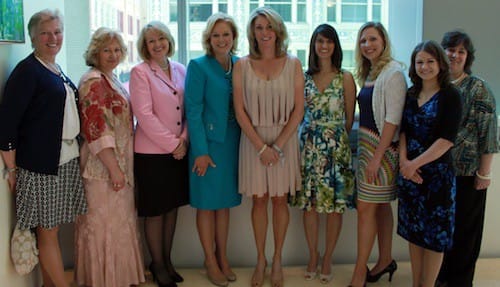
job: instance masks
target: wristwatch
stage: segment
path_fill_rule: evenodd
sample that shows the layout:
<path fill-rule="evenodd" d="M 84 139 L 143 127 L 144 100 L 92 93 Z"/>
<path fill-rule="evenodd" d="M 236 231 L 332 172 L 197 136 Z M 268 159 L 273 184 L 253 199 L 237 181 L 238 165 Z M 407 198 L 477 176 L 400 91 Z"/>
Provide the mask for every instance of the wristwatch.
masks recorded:
<path fill-rule="evenodd" d="M 17 171 L 17 167 L 9 168 L 5 167 L 3 170 L 2 175 L 3 173 L 3 177 L 6 181 L 8 178 L 10 173 L 16 172 Z"/>

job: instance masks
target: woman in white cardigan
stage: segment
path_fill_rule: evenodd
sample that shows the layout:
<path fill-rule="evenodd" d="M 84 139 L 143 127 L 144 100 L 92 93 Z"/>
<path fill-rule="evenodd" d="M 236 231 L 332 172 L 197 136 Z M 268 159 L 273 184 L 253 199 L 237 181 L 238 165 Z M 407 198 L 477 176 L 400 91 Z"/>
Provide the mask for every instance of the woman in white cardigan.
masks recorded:
<path fill-rule="evenodd" d="M 389 273 L 389 281 L 397 268 L 396 262 L 392 258 L 392 241 L 393 219 L 390 202 L 396 199 L 396 180 L 398 173 L 398 147 L 399 125 L 401 120 L 407 86 L 402 70 L 402 65 L 392 59 L 390 42 L 385 28 L 380 23 L 368 22 L 361 27 L 358 34 L 356 49 L 356 77 L 361 88 L 358 98 L 358 102 L 360 110 L 360 121 L 358 149 L 357 192 L 358 228 L 357 259 L 350 286 L 365 286 L 366 282 L 376 282 L 384 273 Z M 376 236 L 378 236 L 379 258 L 375 266 L 370 270 L 366 267 Z"/>

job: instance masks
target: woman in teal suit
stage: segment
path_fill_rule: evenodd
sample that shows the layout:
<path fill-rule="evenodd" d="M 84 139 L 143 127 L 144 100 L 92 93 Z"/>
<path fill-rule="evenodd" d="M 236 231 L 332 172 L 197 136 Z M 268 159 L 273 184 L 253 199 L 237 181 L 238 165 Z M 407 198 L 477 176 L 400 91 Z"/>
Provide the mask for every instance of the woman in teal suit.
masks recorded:
<path fill-rule="evenodd" d="M 207 19 L 207 25 L 203 33 L 203 45 L 206 52 L 204 56 L 191 60 L 188 66 L 185 87 L 185 103 L 190 143 L 189 157 L 190 175 L 190 204 L 197 209 L 197 226 L 201 243 L 205 254 L 205 263 L 208 279 L 216 286 L 227 286 L 229 281 L 236 281 L 236 275 L 231 271 L 226 254 L 229 220 L 229 208 L 239 205 L 241 201 L 241 196 L 238 192 L 238 153 L 240 133 L 240 129 L 235 118 L 232 100 L 232 67 L 238 58 L 233 55 L 237 45 L 238 32 L 234 20 L 226 14 L 216 13 Z"/>

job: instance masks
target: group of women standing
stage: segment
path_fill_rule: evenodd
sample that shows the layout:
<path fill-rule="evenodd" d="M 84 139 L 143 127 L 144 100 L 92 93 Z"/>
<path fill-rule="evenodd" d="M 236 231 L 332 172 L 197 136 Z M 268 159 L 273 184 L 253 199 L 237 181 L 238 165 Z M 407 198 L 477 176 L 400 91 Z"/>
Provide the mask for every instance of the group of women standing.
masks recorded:
<path fill-rule="evenodd" d="M 230 208 L 241 204 L 241 193 L 253 198 L 252 223 L 257 250 L 257 263 L 251 279 L 251 286 L 263 286 L 267 265 L 265 247 L 268 225 L 268 204 L 271 200 L 274 243 L 270 279 L 273 287 L 283 286 L 282 252 L 289 219 L 288 204 L 304 210 L 303 218 L 309 257 L 304 280 L 318 279 L 325 284 L 332 280 L 331 262 L 346 208 L 358 208 L 357 258 L 350 286 L 364 286 L 388 272 L 390 281 L 398 266 L 391 256 L 393 219 L 390 202 L 398 198 L 398 233 L 409 242 L 414 286 L 434 286 L 437 276 L 442 286 L 472 286 L 474 267 L 480 249 L 486 192 L 490 182 L 492 154 L 498 152 L 495 101 L 484 81 L 470 74 L 475 51 L 467 34 L 457 31 L 446 34 L 441 45 L 425 40 L 413 50 L 409 72 L 413 87 L 407 88 L 402 65 L 392 58 L 389 37 L 381 23 L 368 22 L 359 29 L 356 47 L 356 78 L 361 89 L 357 98 L 360 112 L 357 172 L 353 169 L 348 135 L 352 129 L 357 90 L 352 74 L 342 69 L 342 51 L 337 31 L 327 23 L 317 27 L 311 36 L 308 70 L 303 74 L 300 60 L 287 53 L 288 34 L 280 14 L 265 6 L 252 11 L 247 29 L 250 54 L 240 59 L 235 54 L 239 34 L 233 18 L 219 12 L 208 18 L 202 41 L 206 54 L 190 61 L 188 67 L 169 59 L 175 51 L 175 42 L 167 26 L 154 20 L 143 28 L 136 46 L 143 61 L 131 70 L 130 95 L 113 73 L 128 51 L 119 33 L 104 27 L 94 32 L 84 57 L 90 70 L 82 76 L 78 90 L 54 61 L 63 40 L 62 18 L 57 11 L 44 10 L 31 17 L 28 27 L 34 52 L 18 64 L 7 82 L 0 112 L 0 145 L 10 188 L 16 191 L 17 218 L 22 229 L 36 228 L 44 286 L 67 286 L 57 237 L 58 225 L 76 220 L 75 280 L 79 286 L 131 286 L 144 281 L 144 266 L 138 236 L 133 189 L 138 189 L 137 212 L 144 220 L 146 242 L 152 259 L 149 268 L 159 286 L 175 286 L 184 279 L 175 270 L 170 256 L 179 207 L 189 203 L 197 209 L 197 228 L 204 254 L 208 280 L 219 287 L 237 279 L 226 254 Z M 322 257 L 318 249 L 319 216 L 322 212 L 327 215 L 325 249 Z M 367 264 L 376 236 L 380 255 L 371 271 Z M 464 247 L 473 239 L 474 248 L 464 256 Z M 79 152 L 78 134 L 82 139 Z"/>

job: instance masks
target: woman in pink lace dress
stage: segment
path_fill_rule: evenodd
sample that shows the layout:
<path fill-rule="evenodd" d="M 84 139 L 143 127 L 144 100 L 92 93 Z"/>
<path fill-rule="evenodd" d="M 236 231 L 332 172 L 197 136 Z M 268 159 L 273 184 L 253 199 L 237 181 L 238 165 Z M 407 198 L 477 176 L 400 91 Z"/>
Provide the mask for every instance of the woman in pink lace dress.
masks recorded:
<path fill-rule="evenodd" d="M 88 213 L 78 218 L 76 224 L 75 280 L 79 286 L 110 287 L 121 287 L 135 285 L 144 282 L 143 259 L 137 233 L 137 220 L 134 203 L 133 183 L 133 132 L 132 117 L 127 92 L 113 73 L 113 69 L 126 57 L 126 47 L 120 35 L 116 32 L 107 28 L 100 28 L 94 34 L 85 55 L 86 64 L 92 68 L 82 76 L 79 87 L 82 134 L 84 141 L 81 151 L 81 163 L 88 206 Z"/>

